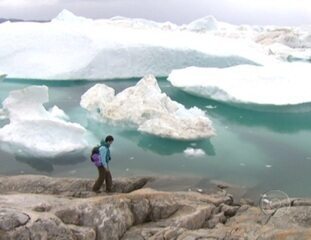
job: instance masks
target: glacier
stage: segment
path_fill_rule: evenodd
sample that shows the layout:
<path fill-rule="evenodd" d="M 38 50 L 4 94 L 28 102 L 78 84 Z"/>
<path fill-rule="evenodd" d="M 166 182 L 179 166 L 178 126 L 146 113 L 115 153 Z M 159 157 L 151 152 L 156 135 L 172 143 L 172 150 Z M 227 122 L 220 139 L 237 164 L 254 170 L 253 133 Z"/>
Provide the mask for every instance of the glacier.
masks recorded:
<path fill-rule="evenodd" d="M 97 84 L 92 87 L 85 93 L 81 97 L 80 105 L 91 113 L 98 120 L 107 121 L 114 124 L 123 124 L 134 127 L 141 132 L 165 138 L 181 140 L 192 140 L 208 138 L 215 134 L 212 123 L 202 110 L 195 107 L 187 109 L 182 105 L 170 99 L 166 94 L 162 92 L 158 85 L 156 78 L 151 75 L 143 77 L 135 86 L 130 87 L 115 95 L 115 90 L 103 84 Z"/>
<path fill-rule="evenodd" d="M 218 68 L 206 68 L 192 67 L 181 69 L 173 70 L 168 78 L 172 85 L 192 94 L 224 102 L 237 103 L 265 104 L 268 105 L 291 105 L 311 102 L 311 94 L 310 96 L 311 83 L 310 79 L 311 73 L 311 68 L 309 63 L 303 63 L 297 62 L 295 63 L 284 63 L 273 65 L 262 66 L 244 65 L 234 66 L 222 69 Z"/>
<path fill-rule="evenodd" d="M 8 96 L 3 102 L 3 111 L 10 122 L 0 129 L 0 137 L 1 147 L 4 151 L 8 151 L 22 156 L 51 158 L 63 155 L 76 153 L 84 150 L 88 145 L 85 138 L 86 130 L 80 124 L 65 121 L 61 119 L 65 116 L 63 111 L 57 107 L 53 107 L 51 112 L 47 111 L 43 104 L 49 101 L 48 91 L 48 87 L 44 86 L 31 86 L 23 89 L 11 91 Z"/>
<path fill-rule="evenodd" d="M 216 30 L 204 32 L 191 31 L 199 24 L 190 23 L 188 27 L 175 25 L 170 23 L 158 23 L 141 19 L 129 19 L 118 17 L 107 19 L 94 20 L 76 16 L 65 10 L 50 22 L 45 23 L 23 22 L 14 23 L 8 22 L 0 24 L 0 62 L 1 70 L 7 73 L 9 78 L 19 78 L 61 80 L 80 79 L 97 80 L 121 78 L 142 77 L 149 73 L 158 76 L 167 76 L 174 69 L 183 68 L 191 66 L 208 67 L 226 67 L 241 64 L 249 64 L 262 65 L 272 62 L 278 61 L 274 56 L 269 55 L 263 47 L 252 39 L 234 38 L 220 34 Z M 219 25 L 219 21 L 213 25 Z"/>

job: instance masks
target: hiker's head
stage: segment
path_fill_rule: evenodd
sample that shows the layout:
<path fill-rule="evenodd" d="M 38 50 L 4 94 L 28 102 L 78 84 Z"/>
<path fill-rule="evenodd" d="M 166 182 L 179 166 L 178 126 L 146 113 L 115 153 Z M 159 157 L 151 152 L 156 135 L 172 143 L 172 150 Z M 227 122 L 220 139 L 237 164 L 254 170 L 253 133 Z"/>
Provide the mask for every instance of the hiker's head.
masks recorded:
<path fill-rule="evenodd" d="M 114 140 L 113 136 L 109 135 L 105 138 L 105 143 L 110 144 L 108 145 L 112 144 L 112 143 Z"/>

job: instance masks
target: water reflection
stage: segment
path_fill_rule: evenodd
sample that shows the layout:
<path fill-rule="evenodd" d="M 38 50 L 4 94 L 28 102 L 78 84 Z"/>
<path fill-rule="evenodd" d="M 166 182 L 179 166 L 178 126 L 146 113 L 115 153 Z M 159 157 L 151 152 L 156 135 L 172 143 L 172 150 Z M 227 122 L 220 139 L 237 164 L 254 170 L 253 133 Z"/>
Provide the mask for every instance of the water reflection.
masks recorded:
<path fill-rule="evenodd" d="M 54 171 L 54 166 L 57 165 L 74 165 L 82 162 L 87 160 L 87 158 L 86 153 L 79 152 L 75 152 L 75 153 L 66 154 L 53 158 L 35 157 L 23 156 L 15 155 L 15 159 L 19 162 L 24 163 L 28 165 L 34 169 L 40 172 L 45 172 L 50 173 Z"/>
<path fill-rule="evenodd" d="M 203 149 L 207 155 L 212 156 L 216 155 L 214 147 L 210 141 L 211 140 L 189 141 L 181 141 L 170 139 L 161 138 L 159 137 L 141 133 L 133 130 L 125 130 L 120 132 L 120 135 L 126 138 L 135 143 L 140 147 L 145 150 L 151 151 L 157 153 L 161 155 L 171 155 L 177 153 L 182 153 L 186 148 L 190 147 Z"/>
<path fill-rule="evenodd" d="M 311 130 L 311 103 L 307 103 L 294 106 L 285 106 L 281 107 L 273 106 L 268 106 L 268 108 L 258 108 L 258 106 L 250 105 L 248 107 L 249 109 L 242 108 L 238 106 L 233 106 L 215 101 L 194 96 L 191 95 L 174 88 L 170 89 L 168 87 L 167 91 L 173 99 L 183 104 L 188 107 L 196 106 L 202 109 L 206 109 L 208 116 L 215 119 L 220 120 L 225 124 L 232 125 L 232 123 L 247 126 L 258 126 L 265 127 L 271 130 L 278 132 L 290 133 L 297 132 L 301 130 Z M 205 107 L 210 105 L 216 107 L 210 110 Z"/>

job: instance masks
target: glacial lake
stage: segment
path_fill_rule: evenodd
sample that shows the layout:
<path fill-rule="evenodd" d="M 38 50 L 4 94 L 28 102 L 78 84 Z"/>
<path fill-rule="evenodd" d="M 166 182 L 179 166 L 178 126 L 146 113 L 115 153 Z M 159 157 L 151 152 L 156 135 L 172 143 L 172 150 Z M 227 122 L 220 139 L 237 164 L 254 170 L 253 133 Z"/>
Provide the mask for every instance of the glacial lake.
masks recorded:
<path fill-rule="evenodd" d="M 96 137 L 89 140 L 91 145 L 102 137 L 111 134 L 115 137 L 115 141 L 111 148 L 113 158 L 110 166 L 113 176 L 165 176 L 198 177 L 214 179 L 224 181 L 248 188 L 258 193 L 262 193 L 270 190 L 282 190 L 290 196 L 311 196 L 311 112 L 309 103 L 303 106 L 283 108 L 273 107 L 256 109 L 252 106 L 231 106 L 227 104 L 193 96 L 173 87 L 165 78 L 158 78 L 160 88 L 173 99 L 188 107 L 196 106 L 204 110 L 212 121 L 218 135 L 208 140 L 194 141 L 181 141 L 169 140 L 140 133 L 134 129 L 130 129 L 123 126 L 114 126 L 94 121 L 79 105 L 81 95 L 98 82 L 90 81 L 48 81 L 20 79 L 5 79 L 0 82 L 0 98 L 1 102 L 7 97 L 10 91 L 23 88 L 32 85 L 45 85 L 49 87 L 50 102 L 45 105 L 46 109 L 56 105 L 65 111 L 72 121 L 80 123 Z M 95 178 L 98 172 L 89 160 L 89 152 L 74 157 L 49 159 L 39 159 L 18 157 L 11 153 L 0 150 L 0 175 L 29 174 L 43 174 L 51 176 L 78 177 Z M 101 81 L 119 92 L 128 87 L 134 85 L 140 79 L 128 79 L 120 80 Z M 188 156 L 183 152 L 187 147 L 199 148 L 205 151 L 206 155 L 202 156 Z M 1 127 L 8 123 L 8 119 L 0 121 Z"/>

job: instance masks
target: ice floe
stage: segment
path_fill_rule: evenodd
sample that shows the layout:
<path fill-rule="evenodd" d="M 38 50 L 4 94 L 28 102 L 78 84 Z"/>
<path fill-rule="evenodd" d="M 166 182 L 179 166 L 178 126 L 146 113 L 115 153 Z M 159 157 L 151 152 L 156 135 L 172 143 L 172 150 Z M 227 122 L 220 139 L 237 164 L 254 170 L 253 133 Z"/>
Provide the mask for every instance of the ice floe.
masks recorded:
<path fill-rule="evenodd" d="M 83 150 L 87 147 L 87 143 L 85 139 L 86 130 L 80 125 L 76 123 L 67 122 L 55 116 L 55 113 L 64 117 L 64 112 L 58 108 L 54 107 L 52 113 L 46 110 L 43 104 L 48 102 L 48 88 L 45 86 L 31 86 L 23 89 L 11 91 L 8 97 L 3 102 L 3 109 L 6 113 L 10 121 L 11 122 L 0 129 L 0 135 L 1 147 L 5 148 L 4 150 L 10 151 L 24 156 L 43 157 L 53 157 L 78 152 Z"/>
<path fill-rule="evenodd" d="M 140 77 L 149 74 L 160 76 L 167 76 L 174 69 L 192 66 L 207 67 L 226 67 L 241 64 L 264 64 L 275 60 L 274 56 L 268 55 L 264 49 L 252 39 L 233 38 L 211 31 L 202 34 L 192 30 L 202 27 L 209 28 L 220 25 L 215 19 L 210 23 L 201 20 L 185 26 L 179 26 L 169 23 L 158 23 L 141 19 L 134 19 L 118 18 L 94 20 L 76 16 L 68 11 L 63 11 L 54 19 L 50 22 L 42 23 L 27 22 L 17 23 L 8 22 L 0 24 L 0 54 L 1 70 L 6 72 L 11 78 L 54 79 L 101 79 Z"/>
<path fill-rule="evenodd" d="M 310 95 L 311 83 L 310 79 L 311 73 L 311 65 L 307 63 L 300 63 L 286 63 L 264 66 L 240 65 L 222 69 L 218 68 L 205 68 L 191 67 L 172 71 L 168 78 L 172 85 L 192 94 L 225 102 L 281 105 L 296 104 L 311 102 L 311 93 Z"/>
<path fill-rule="evenodd" d="M 135 86 L 130 87 L 115 95 L 114 90 L 104 84 L 97 84 L 88 90 L 81 98 L 80 105 L 91 112 L 99 115 L 100 119 L 109 121 L 115 123 L 125 123 L 137 127 L 138 131 L 162 137 L 183 140 L 187 140 L 207 138 L 213 136 L 214 132 L 211 122 L 204 112 L 196 107 L 187 109 L 182 105 L 172 100 L 164 93 L 162 93 L 154 76 L 150 75 L 140 80 Z"/>

